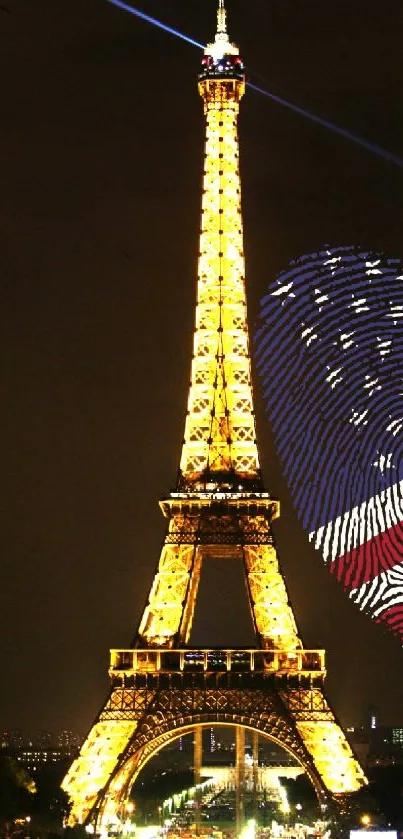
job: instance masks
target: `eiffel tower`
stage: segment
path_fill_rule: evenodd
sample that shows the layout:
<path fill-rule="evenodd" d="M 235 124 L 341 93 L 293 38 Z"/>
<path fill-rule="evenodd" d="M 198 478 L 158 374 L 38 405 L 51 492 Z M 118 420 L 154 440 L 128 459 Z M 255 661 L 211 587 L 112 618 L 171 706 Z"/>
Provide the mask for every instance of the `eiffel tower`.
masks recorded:
<path fill-rule="evenodd" d="M 224 0 L 219 0 L 216 40 L 204 49 L 198 87 L 204 102 L 206 128 L 196 320 L 185 434 L 176 489 L 159 503 L 167 522 L 166 536 L 148 600 L 132 648 L 111 651 L 110 667 L 111 691 L 62 784 L 71 801 L 70 823 L 105 823 L 126 801 L 134 780 L 151 756 L 173 739 L 198 730 L 205 725 L 232 725 L 241 733 L 247 728 L 280 744 L 301 763 L 322 802 L 341 799 L 366 784 L 366 779 L 324 694 L 325 658 L 323 650 L 304 650 L 278 563 L 271 524 L 279 515 L 279 502 L 263 489 L 255 429 L 246 305 L 237 124 L 239 104 L 245 90 L 245 72 L 238 48 L 228 38 Z M 236 558 L 243 563 L 247 593 L 256 639 L 254 649 L 195 649 L 188 646 L 203 558 Z"/>

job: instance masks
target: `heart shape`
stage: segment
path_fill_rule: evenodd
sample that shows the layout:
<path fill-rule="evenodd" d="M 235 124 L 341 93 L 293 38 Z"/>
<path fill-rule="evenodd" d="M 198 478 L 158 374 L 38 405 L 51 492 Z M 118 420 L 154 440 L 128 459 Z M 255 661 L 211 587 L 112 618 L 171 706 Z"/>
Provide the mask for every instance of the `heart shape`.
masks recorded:
<path fill-rule="evenodd" d="M 354 602 L 377 622 L 383 621 L 395 635 L 403 637 L 403 260 L 368 251 L 356 246 L 326 247 L 317 252 L 299 257 L 269 285 L 267 293 L 261 300 L 259 323 L 254 342 L 258 371 L 262 381 L 265 405 L 285 474 L 299 518 L 313 543 Z"/>

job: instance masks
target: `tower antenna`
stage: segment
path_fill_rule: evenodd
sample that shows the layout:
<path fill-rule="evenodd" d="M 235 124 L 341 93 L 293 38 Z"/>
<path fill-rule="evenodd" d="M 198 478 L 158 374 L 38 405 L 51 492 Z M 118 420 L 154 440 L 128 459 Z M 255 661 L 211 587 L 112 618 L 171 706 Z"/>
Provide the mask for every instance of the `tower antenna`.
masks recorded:
<path fill-rule="evenodd" d="M 226 12 L 224 0 L 219 0 L 219 6 L 217 14 L 217 35 L 227 35 L 226 16 Z"/>

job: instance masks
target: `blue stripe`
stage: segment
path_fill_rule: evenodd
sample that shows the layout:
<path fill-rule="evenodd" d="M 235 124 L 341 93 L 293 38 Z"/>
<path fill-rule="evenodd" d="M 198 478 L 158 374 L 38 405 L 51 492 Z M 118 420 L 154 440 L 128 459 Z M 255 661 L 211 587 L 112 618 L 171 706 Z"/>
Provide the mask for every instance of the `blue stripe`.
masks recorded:
<path fill-rule="evenodd" d="M 266 409 L 294 501 L 305 528 L 312 531 L 366 501 L 393 483 L 403 478 L 402 433 L 394 434 L 388 427 L 392 421 L 403 419 L 403 316 L 403 264 L 403 260 L 365 251 L 357 247 L 328 248 L 299 257 L 271 283 L 261 302 L 260 315 L 254 342 L 256 362 L 261 380 Z"/>

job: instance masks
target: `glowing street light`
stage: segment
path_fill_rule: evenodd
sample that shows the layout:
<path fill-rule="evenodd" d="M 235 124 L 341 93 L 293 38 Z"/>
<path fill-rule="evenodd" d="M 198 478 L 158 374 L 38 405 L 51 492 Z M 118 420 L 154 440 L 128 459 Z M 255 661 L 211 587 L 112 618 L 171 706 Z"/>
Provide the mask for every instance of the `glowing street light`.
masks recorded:
<path fill-rule="evenodd" d="M 249 819 L 246 825 L 242 831 L 240 835 L 240 839 L 255 839 L 256 823 L 256 819 Z"/>

